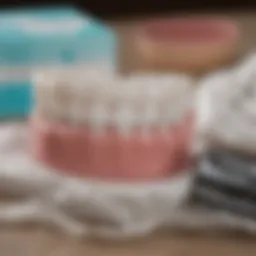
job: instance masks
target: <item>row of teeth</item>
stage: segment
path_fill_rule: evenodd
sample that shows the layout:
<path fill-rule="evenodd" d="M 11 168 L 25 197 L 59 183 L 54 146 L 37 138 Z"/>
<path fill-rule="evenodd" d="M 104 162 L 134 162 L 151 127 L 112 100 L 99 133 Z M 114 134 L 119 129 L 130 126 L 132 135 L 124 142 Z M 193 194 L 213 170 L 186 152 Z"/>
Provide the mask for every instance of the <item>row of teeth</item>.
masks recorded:
<path fill-rule="evenodd" d="M 129 131 L 134 128 L 146 128 L 159 127 L 168 128 L 179 121 L 190 110 L 193 99 L 193 90 L 192 82 L 189 78 L 181 76 L 134 75 L 127 78 L 120 77 L 109 74 L 105 74 L 94 72 L 86 72 L 81 75 L 81 72 L 75 71 L 50 75 L 41 73 L 35 77 L 36 111 L 50 118 L 68 122 L 74 125 L 79 125 L 83 124 L 91 126 L 95 129 L 103 129 L 106 127 L 116 127 L 125 132 Z"/>

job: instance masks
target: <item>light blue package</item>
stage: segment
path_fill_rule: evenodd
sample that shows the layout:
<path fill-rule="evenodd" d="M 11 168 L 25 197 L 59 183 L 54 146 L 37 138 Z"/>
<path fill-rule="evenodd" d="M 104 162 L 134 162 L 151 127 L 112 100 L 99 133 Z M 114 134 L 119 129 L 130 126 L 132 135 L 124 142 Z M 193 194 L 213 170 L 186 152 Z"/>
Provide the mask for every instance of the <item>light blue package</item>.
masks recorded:
<path fill-rule="evenodd" d="M 97 65 L 106 65 L 111 68 L 115 69 L 116 65 L 116 57 L 117 37 L 113 30 L 88 15 L 84 15 L 78 11 L 70 7 L 58 7 L 54 8 L 50 8 L 8 11 L 4 11 L 0 12 L 0 118 L 11 117 L 27 116 L 33 106 L 31 88 L 31 75 L 34 70 L 47 67 L 58 67 L 62 65 L 68 65 L 72 66 L 83 63 Z"/>

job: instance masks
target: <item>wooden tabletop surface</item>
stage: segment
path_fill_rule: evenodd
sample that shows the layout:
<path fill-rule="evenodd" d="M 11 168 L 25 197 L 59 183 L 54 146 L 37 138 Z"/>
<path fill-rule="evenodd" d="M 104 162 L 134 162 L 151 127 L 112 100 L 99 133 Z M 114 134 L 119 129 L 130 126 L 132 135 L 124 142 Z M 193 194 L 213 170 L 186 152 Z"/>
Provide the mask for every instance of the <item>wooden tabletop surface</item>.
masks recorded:
<path fill-rule="evenodd" d="M 169 233 L 159 234 L 146 238 L 140 240 L 123 242 L 106 242 L 102 241 L 80 240 L 60 234 L 53 230 L 47 230 L 42 227 L 0 227 L 0 255 L 3 256 L 96 256 L 206 256 L 251 256 L 255 255 L 256 249 L 256 239 L 247 237 L 235 236 L 230 236 L 218 234 L 179 234 L 174 235 Z M 123 67 L 127 70 L 136 69 L 136 61 L 134 58 L 132 46 L 132 31 L 135 21 L 121 21 L 114 24 L 120 33 L 121 37 L 122 52 L 121 61 Z M 226 15 L 232 17 L 240 23 L 243 32 L 242 45 L 243 52 L 250 50 L 256 45 L 256 11 L 253 13 L 239 13 Z"/>

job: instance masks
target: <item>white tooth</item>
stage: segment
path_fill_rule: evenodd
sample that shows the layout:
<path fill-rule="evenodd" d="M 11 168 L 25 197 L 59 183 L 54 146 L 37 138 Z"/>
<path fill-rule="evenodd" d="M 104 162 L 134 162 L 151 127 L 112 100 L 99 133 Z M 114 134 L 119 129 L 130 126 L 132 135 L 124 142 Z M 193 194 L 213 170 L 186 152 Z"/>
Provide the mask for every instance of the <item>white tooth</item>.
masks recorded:
<path fill-rule="evenodd" d="M 186 77 L 164 75 L 154 74 L 150 75 L 146 74 L 137 74 L 135 77 L 123 78 L 98 72 L 92 68 L 87 71 L 81 73 L 81 70 L 74 69 L 70 71 L 66 69 L 61 69 L 54 72 L 49 72 L 48 81 L 54 81 L 53 86 L 49 86 L 46 91 L 50 96 L 42 96 L 40 87 L 36 88 L 38 95 L 38 106 L 42 105 L 45 106 L 58 116 L 66 116 L 71 119 L 73 123 L 88 122 L 96 129 L 102 129 L 102 127 L 111 123 L 119 127 L 120 131 L 128 132 L 140 123 L 146 130 L 150 130 L 154 126 L 158 125 L 164 129 L 178 117 L 188 103 L 185 100 L 183 103 L 184 96 L 190 88 L 188 86 L 189 83 Z M 72 102 L 71 107 L 63 102 L 59 90 L 65 94 L 65 85 L 62 89 L 63 80 L 69 89 L 68 93 Z M 112 119 L 108 109 L 109 105 L 117 110 Z M 47 104 L 39 103 L 43 102 L 43 98 L 47 98 Z M 92 104 L 90 109 L 87 113 L 88 105 Z M 167 106 L 163 112 L 163 104 Z M 39 75 L 38 80 L 43 79 Z M 137 111 L 142 108 L 145 111 Z"/>
<path fill-rule="evenodd" d="M 58 85 L 59 84 L 54 84 L 52 94 L 53 107 L 55 114 L 56 117 L 61 119 L 62 117 L 62 112 L 66 111 L 64 110 L 66 109 L 62 109 L 63 107 L 61 103 L 59 92 L 61 89 L 62 84 Z"/>
<path fill-rule="evenodd" d="M 134 126 L 134 124 L 136 120 L 136 112 L 127 104 L 122 104 L 116 111 L 116 112 L 113 117 L 116 125 L 121 132 L 121 133 L 125 134 L 125 135 L 130 133 L 131 130 Z"/>
<path fill-rule="evenodd" d="M 44 88 L 43 84 L 42 82 L 38 82 L 34 87 L 34 97 L 37 104 L 37 107 L 40 113 L 44 113 L 48 111 L 47 110 L 48 102 L 44 102 L 48 100 L 48 88 Z"/>
<path fill-rule="evenodd" d="M 159 107 L 159 115 L 158 113 L 159 117 L 158 115 L 159 121 L 159 125 L 164 127 L 169 125 L 168 124 L 166 113 L 168 105 L 169 104 L 165 102 L 161 102 L 158 107 Z"/>
<path fill-rule="evenodd" d="M 54 85 L 50 88 L 49 93 L 49 109 L 51 109 L 51 113 L 48 114 L 53 115 L 54 119 L 56 117 L 59 117 L 58 107 L 59 107 L 57 103 L 56 105 L 57 101 L 56 96 L 56 92 L 57 88 L 58 88 L 56 84 L 52 84 Z"/>
<path fill-rule="evenodd" d="M 81 83 L 82 82 L 78 81 L 74 85 L 76 89 L 74 91 L 73 89 L 72 97 L 71 108 L 73 119 L 73 124 L 78 125 L 84 122 L 84 121 L 86 117 L 86 113 L 87 111 L 86 106 L 84 103 L 85 97 L 87 93 L 85 91 L 85 87 L 84 89 L 82 85 L 81 87 Z"/>
<path fill-rule="evenodd" d="M 74 114 L 72 111 L 72 110 L 74 103 L 75 93 L 73 87 L 70 86 L 69 83 L 65 82 L 61 82 L 61 84 L 57 85 L 55 90 L 56 104 L 57 110 L 59 115 L 61 119 L 66 120 L 70 117 L 72 121 L 73 123 L 74 121 Z"/>
<path fill-rule="evenodd" d="M 162 86 L 161 85 L 160 83 L 159 87 L 155 85 L 157 84 L 153 83 L 149 86 L 148 93 L 150 98 L 154 99 L 158 97 L 159 97 L 159 93 L 161 93 L 161 88 L 158 88 Z"/>
<path fill-rule="evenodd" d="M 139 96 L 141 90 L 140 88 L 140 84 L 136 83 L 138 82 L 132 81 L 134 82 L 129 81 L 126 85 L 125 83 L 127 89 L 126 90 L 127 95 L 129 100 L 131 101 L 135 101 Z"/>
<path fill-rule="evenodd" d="M 51 80 L 47 80 L 43 73 L 38 73 L 33 77 L 34 89 L 34 93 L 35 99 L 37 103 L 37 107 L 40 113 L 46 114 L 47 116 L 50 112 L 51 113 L 52 97 L 52 87 Z"/>
<path fill-rule="evenodd" d="M 89 119 L 89 123 L 95 131 L 102 131 L 108 123 L 109 117 L 108 109 L 107 109 L 105 104 L 101 103 L 97 103 L 92 106 L 91 107 Z"/>
<path fill-rule="evenodd" d="M 149 103 L 146 107 L 144 113 L 144 124 L 146 127 L 150 127 L 155 124 L 155 123 L 158 118 L 158 110 L 156 105 L 152 103 L 152 104 Z"/>

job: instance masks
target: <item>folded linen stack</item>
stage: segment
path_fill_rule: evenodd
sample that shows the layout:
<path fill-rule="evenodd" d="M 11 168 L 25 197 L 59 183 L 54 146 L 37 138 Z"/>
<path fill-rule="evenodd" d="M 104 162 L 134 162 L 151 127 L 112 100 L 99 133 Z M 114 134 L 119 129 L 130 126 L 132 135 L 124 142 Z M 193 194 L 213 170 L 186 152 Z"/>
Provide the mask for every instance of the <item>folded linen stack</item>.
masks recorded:
<path fill-rule="evenodd" d="M 188 162 L 189 147 L 193 121 L 191 113 L 194 89 L 190 78 L 181 76 L 156 76 L 138 75 L 125 78 L 109 73 L 99 72 L 92 70 L 85 71 L 77 70 L 61 70 L 36 74 L 35 82 L 36 107 L 31 121 L 32 149 L 35 158 L 53 168 L 69 174 L 81 177 L 116 179 L 145 180 L 165 177 L 185 167 Z"/>
<path fill-rule="evenodd" d="M 202 157 L 199 161 L 197 167 L 197 172 L 193 194 L 195 202 L 209 207 L 252 218 L 256 217 L 256 192 L 255 188 L 256 180 L 256 133 L 255 129 L 256 119 L 256 107 L 255 103 L 256 89 L 256 72 L 255 57 L 245 61 L 241 66 L 228 72 L 219 73 L 213 77 L 208 78 L 204 82 L 202 91 L 200 92 L 199 103 L 200 108 L 206 106 L 204 110 L 199 110 L 198 114 L 199 120 L 198 124 L 199 131 L 207 145 L 207 151 L 203 153 Z"/>
<path fill-rule="evenodd" d="M 223 210 L 246 217 L 252 218 L 256 218 L 256 191 L 255 187 L 256 179 L 256 159 L 252 157 L 223 149 L 214 149 L 212 148 L 203 158 L 198 164 L 196 181 L 196 187 L 193 195 L 196 203 L 202 204 L 213 209 Z"/>

